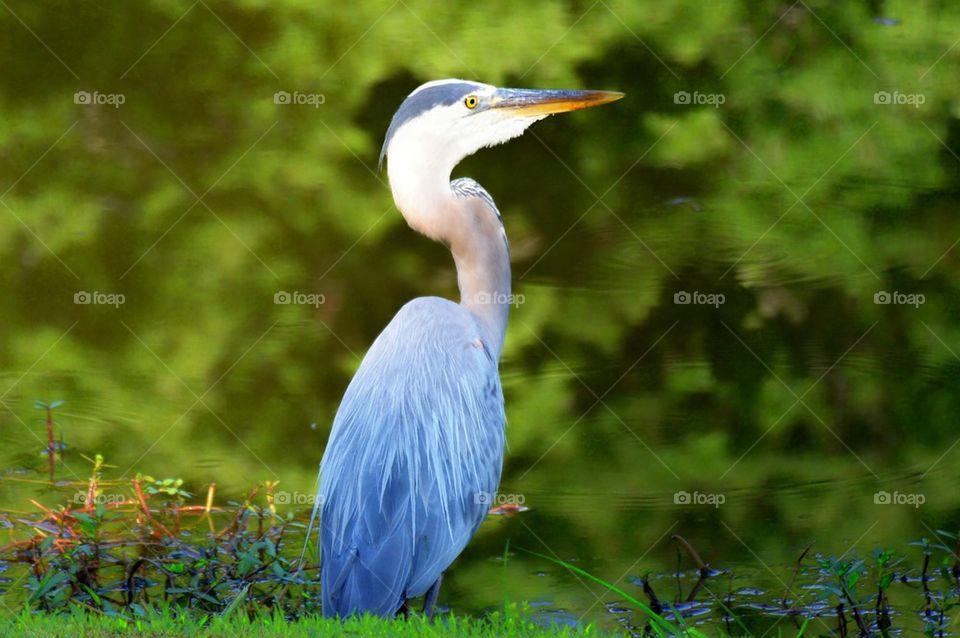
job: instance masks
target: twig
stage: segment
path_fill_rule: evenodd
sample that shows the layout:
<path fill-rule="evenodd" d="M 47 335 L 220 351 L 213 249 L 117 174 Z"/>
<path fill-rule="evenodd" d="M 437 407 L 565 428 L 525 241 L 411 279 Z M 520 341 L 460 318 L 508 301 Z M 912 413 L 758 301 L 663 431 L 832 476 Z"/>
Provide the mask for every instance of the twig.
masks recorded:
<path fill-rule="evenodd" d="M 140 568 L 142 566 L 148 562 L 145 558 L 140 558 L 134 562 L 128 574 L 126 582 L 127 606 L 130 606 L 134 601 L 134 597 L 135 593 L 133 583 L 136 573 Z"/>
<path fill-rule="evenodd" d="M 889 607 L 887 598 L 882 587 L 878 583 L 878 590 L 876 607 L 875 611 L 877 620 L 877 626 L 884 635 L 886 632 L 892 625 L 889 614 Z"/>
<path fill-rule="evenodd" d="M 670 538 L 682 546 L 687 552 L 699 569 L 708 569 L 708 566 L 704 562 L 696 551 L 688 541 L 678 534 L 674 534 Z"/>
<path fill-rule="evenodd" d="M 678 534 L 674 534 L 671 538 L 685 549 L 693 561 L 697 564 L 699 572 L 699 579 L 691 590 L 686 599 L 686 602 L 692 602 L 699 590 L 710 575 L 710 568 L 701 558 L 697 552 L 687 540 Z"/>
<path fill-rule="evenodd" d="M 239 530 L 239 524 L 250 503 L 259 491 L 260 487 L 258 486 L 251 490 L 244 504 L 238 508 L 237 513 L 229 526 L 217 534 L 217 539 L 221 538 L 229 532 Z"/>
<path fill-rule="evenodd" d="M 957 582 L 958 586 L 960 586 L 960 534 L 958 534 L 956 547 L 953 554 L 955 561 L 952 570 L 952 574 Z"/>
<path fill-rule="evenodd" d="M 133 479 L 134 490 L 138 498 L 146 521 L 152 525 L 156 529 L 162 532 L 171 538 L 175 538 L 174 534 L 170 532 L 167 528 L 153 518 L 150 512 L 148 504 L 138 479 Z"/>
<path fill-rule="evenodd" d="M 62 515 L 51 510 L 40 503 L 34 499 L 30 499 L 30 503 L 32 504 L 45 513 L 47 517 L 58 523 L 62 521 Z"/>
<path fill-rule="evenodd" d="M 48 438 L 48 447 L 47 447 L 50 482 L 53 483 L 55 476 L 55 447 L 52 409 L 48 404 L 46 407 L 46 422 Z"/>
<path fill-rule="evenodd" d="M 661 602 L 658 598 L 649 582 L 649 578 L 645 578 L 641 580 L 642 584 L 643 590 L 650 600 L 650 607 L 656 614 L 661 615 L 663 614 L 663 606 Z"/>
<path fill-rule="evenodd" d="M 214 498 L 216 487 L 216 483 L 210 483 L 208 487 L 206 503 L 205 506 L 204 511 L 209 514 L 212 510 Z"/>
<path fill-rule="evenodd" d="M 813 545 L 813 541 L 811 541 L 804 549 L 796 561 L 796 565 L 793 573 L 786 587 L 782 601 L 782 606 L 785 608 L 789 608 L 787 603 L 789 595 L 793 589 L 796 579 L 802 566 L 802 562 Z"/>

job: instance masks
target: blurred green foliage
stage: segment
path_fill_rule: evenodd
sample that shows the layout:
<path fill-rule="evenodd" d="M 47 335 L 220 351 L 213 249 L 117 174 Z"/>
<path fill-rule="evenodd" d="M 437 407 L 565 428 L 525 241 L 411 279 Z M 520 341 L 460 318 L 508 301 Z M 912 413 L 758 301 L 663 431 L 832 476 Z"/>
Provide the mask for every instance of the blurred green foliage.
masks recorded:
<path fill-rule="evenodd" d="M 424 80 L 455 76 L 512 86 L 609 88 L 628 94 L 615 105 L 543 121 L 519 141 L 469 157 L 456 172 L 477 178 L 498 200 L 513 247 L 516 291 L 526 300 L 512 315 L 502 367 L 510 426 L 504 491 L 524 494 L 533 512 L 485 529 L 448 585 L 451 596 L 499 597 L 477 588 L 509 535 L 593 562 L 602 575 L 616 577 L 675 525 L 718 560 L 790 561 L 814 537 L 840 553 L 851 543 L 923 534 L 917 509 L 875 506 L 876 489 L 925 492 L 925 514 L 943 528 L 957 529 L 959 294 L 960 84 L 960 7 L 940 2 L 634 2 L 352 2 L 277 0 L 61 3 L 11 0 L 0 14 L 0 252 L 5 267 L 0 272 L 0 435 L 10 468 L 38 464 L 29 407 L 36 397 L 62 397 L 65 441 L 88 455 L 100 451 L 128 472 L 159 472 L 238 491 L 255 479 L 281 480 L 286 489 L 309 493 L 337 401 L 365 349 L 404 301 L 423 294 L 457 295 L 450 255 L 405 227 L 375 162 L 390 115 L 407 93 Z M 728 496 L 722 509 L 674 507 L 673 493 L 696 490 Z M 720 307 L 674 304 L 681 290 L 725 295 Z M 925 295 L 922 306 L 874 304 L 879 291 Z M 274 304 L 279 290 L 324 295 L 318 306 Z M 124 295 L 117 306 L 74 304 L 79 291 Z M 124 96 L 120 106 L 74 103 L 77 91 Z M 324 96 L 319 106 L 274 103 L 277 91 Z M 0 503 L 22 503 L 23 491 L 0 482 Z M 669 551 L 657 551 L 646 560 L 670 563 Z"/>

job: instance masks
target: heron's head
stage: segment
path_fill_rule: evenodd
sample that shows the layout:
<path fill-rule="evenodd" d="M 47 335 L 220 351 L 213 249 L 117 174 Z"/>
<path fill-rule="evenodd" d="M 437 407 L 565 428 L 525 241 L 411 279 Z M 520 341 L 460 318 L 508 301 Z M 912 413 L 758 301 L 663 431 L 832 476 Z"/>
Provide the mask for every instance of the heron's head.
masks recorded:
<path fill-rule="evenodd" d="M 380 159 L 388 158 L 389 179 L 395 202 L 411 227 L 435 239 L 450 243 L 458 229 L 462 231 L 461 220 L 445 214 L 451 203 L 450 176 L 453 169 L 463 158 L 482 148 L 502 143 L 518 136 L 533 123 L 551 114 L 586 108 L 622 98 L 622 93 L 604 91 L 507 89 L 465 80 L 440 80 L 423 84 L 407 97 L 393 117 L 387 132 Z"/>
<path fill-rule="evenodd" d="M 551 114 L 585 108 L 610 102 L 624 96 L 618 92 L 583 90 L 544 90 L 499 88 L 491 85 L 458 79 L 449 79 L 429 82 L 420 86 L 407 97 L 394 115 L 387 132 L 379 160 L 388 157 L 390 162 L 426 159 L 448 173 L 462 159 L 482 148 L 499 144 L 521 135 L 531 124 Z"/>

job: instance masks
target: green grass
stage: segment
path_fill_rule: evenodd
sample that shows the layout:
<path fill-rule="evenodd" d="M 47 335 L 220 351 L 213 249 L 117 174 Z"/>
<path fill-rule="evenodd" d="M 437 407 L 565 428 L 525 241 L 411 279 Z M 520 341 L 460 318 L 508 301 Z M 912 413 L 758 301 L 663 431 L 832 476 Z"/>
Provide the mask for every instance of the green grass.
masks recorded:
<path fill-rule="evenodd" d="M 467 638 L 490 638 L 599 637 L 603 635 L 591 626 L 575 629 L 557 626 L 543 628 L 520 614 L 495 614 L 483 619 L 448 616 L 431 622 L 420 616 L 412 616 L 408 619 L 388 620 L 368 617 L 353 619 L 344 622 L 314 617 L 291 622 L 278 615 L 262 615 L 252 619 L 245 617 L 178 616 L 162 611 L 137 621 L 79 612 L 63 614 L 46 614 L 25 612 L 11 619 L 0 620 L 0 636 L 23 638 L 73 638 L 118 638 L 132 635 L 149 638 L 209 638 L 229 636 L 254 636 L 268 638 L 320 638 L 346 636 L 416 638 L 460 636 Z"/>

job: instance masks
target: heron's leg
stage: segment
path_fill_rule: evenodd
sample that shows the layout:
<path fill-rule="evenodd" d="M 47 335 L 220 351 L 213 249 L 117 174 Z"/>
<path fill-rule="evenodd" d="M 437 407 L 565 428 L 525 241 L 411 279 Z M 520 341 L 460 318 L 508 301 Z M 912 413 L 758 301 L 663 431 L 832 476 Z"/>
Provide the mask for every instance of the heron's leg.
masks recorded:
<path fill-rule="evenodd" d="M 434 607 L 438 598 L 441 584 L 443 579 L 443 575 L 442 572 L 436 581 L 428 590 L 425 597 L 423 612 L 427 619 L 432 619 L 434 614 Z"/>

